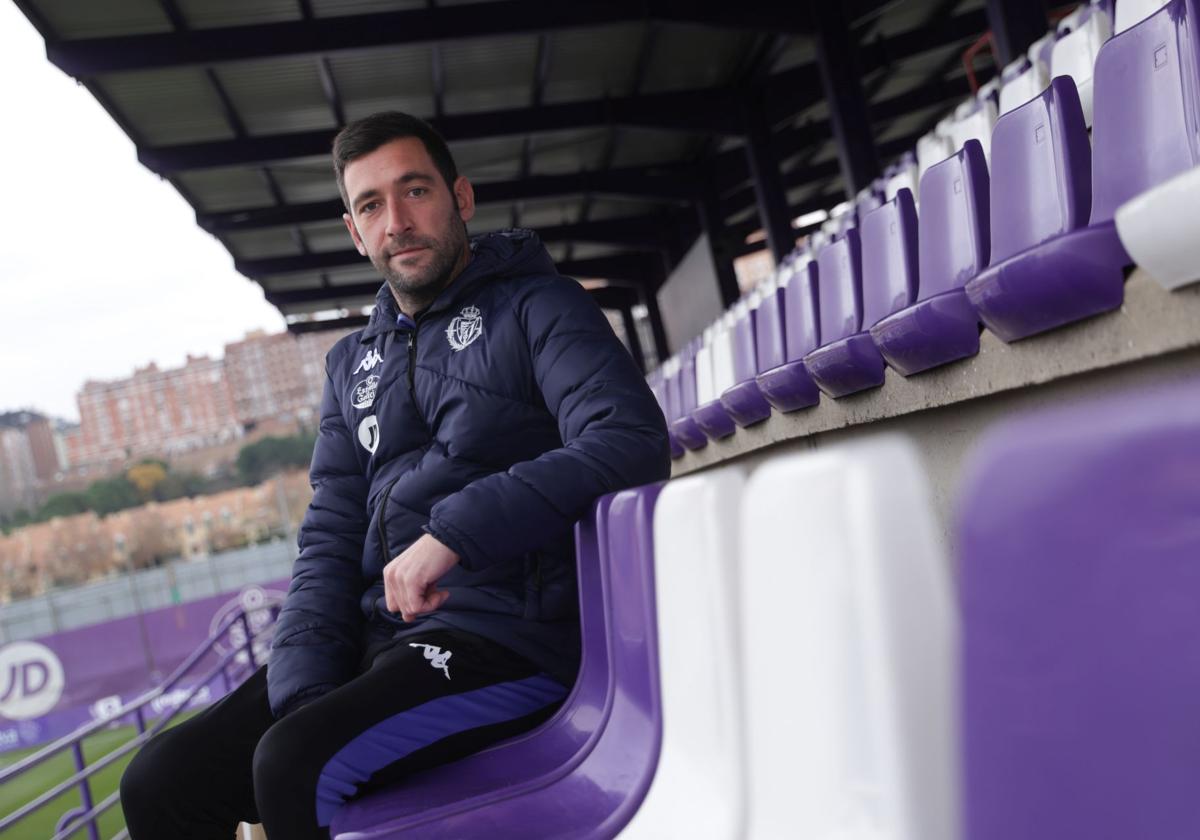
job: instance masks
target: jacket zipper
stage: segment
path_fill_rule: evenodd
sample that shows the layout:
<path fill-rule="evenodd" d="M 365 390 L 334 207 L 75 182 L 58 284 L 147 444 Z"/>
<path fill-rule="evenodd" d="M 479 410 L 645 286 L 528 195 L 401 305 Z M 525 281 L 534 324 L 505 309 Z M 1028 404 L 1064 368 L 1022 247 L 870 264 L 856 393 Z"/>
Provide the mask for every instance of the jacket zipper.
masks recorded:
<path fill-rule="evenodd" d="M 407 346 L 408 352 L 408 368 L 407 375 L 410 394 L 415 396 L 414 375 L 415 371 L 416 347 L 416 340 L 417 330 L 414 325 L 414 329 L 408 334 Z"/>
<path fill-rule="evenodd" d="M 391 561 L 390 550 L 388 543 L 385 524 L 386 507 L 390 493 L 399 479 L 397 478 L 388 483 L 381 496 L 377 511 L 377 526 L 381 542 L 381 548 L 385 565 Z"/>

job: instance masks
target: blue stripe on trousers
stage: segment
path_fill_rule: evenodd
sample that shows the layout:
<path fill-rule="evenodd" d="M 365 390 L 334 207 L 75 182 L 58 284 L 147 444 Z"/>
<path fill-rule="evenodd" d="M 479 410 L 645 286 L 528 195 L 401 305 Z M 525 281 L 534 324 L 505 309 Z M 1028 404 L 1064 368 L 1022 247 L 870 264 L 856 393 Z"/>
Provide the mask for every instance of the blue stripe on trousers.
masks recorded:
<path fill-rule="evenodd" d="M 512 720 L 532 713 L 564 697 L 568 689 L 545 674 L 539 674 L 525 679 L 500 683 L 466 692 L 435 699 L 392 716 L 367 729 L 344 746 L 326 763 L 319 775 L 316 792 L 316 805 L 318 825 L 329 826 L 337 810 L 376 772 L 418 750 L 459 732 Z"/>

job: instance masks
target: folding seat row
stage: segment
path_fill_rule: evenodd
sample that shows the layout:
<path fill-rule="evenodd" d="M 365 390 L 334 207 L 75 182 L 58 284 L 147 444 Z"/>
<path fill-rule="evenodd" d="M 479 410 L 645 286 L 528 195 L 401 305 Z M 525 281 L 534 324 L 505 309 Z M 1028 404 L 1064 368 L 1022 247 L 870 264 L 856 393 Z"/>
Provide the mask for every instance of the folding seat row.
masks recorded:
<path fill-rule="evenodd" d="M 697 381 L 696 409 L 667 411 L 675 425 L 691 429 L 691 449 L 704 445 L 696 430 L 715 440 L 770 417 L 771 410 L 789 411 L 816 404 L 819 390 L 836 399 L 883 384 L 885 363 L 907 377 L 978 352 L 980 323 L 1004 341 L 1014 341 L 1121 306 L 1125 277 L 1133 262 L 1119 233 L 1136 246 L 1144 265 L 1172 288 L 1200 277 L 1196 246 L 1200 216 L 1191 211 L 1200 181 L 1199 32 L 1195 0 L 1172 0 L 1164 8 L 1104 43 L 1095 68 L 1095 127 L 1090 141 L 1082 105 L 1072 78 L 1060 75 L 1035 98 L 999 118 L 993 133 L 992 179 L 982 146 L 976 138 L 923 174 L 920 183 L 920 225 L 913 194 L 902 187 L 882 205 L 873 187 L 844 215 L 858 220 L 841 226 L 818 251 L 801 251 L 784 262 L 774 281 L 741 301 L 707 332 L 684 379 Z"/>

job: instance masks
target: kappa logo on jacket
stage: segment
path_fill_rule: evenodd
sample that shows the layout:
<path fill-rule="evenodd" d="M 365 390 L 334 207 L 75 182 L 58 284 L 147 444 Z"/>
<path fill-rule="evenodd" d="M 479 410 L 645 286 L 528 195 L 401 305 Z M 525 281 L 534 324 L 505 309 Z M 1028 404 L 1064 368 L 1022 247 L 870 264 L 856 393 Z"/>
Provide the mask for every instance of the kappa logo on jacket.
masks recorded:
<path fill-rule="evenodd" d="M 361 372 L 368 372 L 378 365 L 382 363 L 383 358 L 377 349 L 372 348 L 360 362 L 351 375 L 356 375 Z"/>
<path fill-rule="evenodd" d="M 448 660 L 452 657 L 452 652 L 448 650 L 444 651 L 438 646 L 419 643 L 410 643 L 409 646 L 415 648 L 423 648 L 424 656 L 430 663 L 432 668 L 442 670 L 448 680 L 451 679 L 448 668 Z"/>
<path fill-rule="evenodd" d="M 457 352 L 463 350 L 482 335 L 483 329 L 483 322 L 479 308 L 475 306 L 467 306 L 450 323 L 445 332 L 449 343 L 452 349 Z"/>

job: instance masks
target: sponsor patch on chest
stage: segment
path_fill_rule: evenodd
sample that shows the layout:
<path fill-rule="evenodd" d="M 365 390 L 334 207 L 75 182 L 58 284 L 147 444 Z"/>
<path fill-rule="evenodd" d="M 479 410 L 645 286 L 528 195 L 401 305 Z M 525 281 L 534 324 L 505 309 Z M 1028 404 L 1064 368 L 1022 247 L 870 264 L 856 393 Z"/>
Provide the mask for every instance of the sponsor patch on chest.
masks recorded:
<path fill-rule="evenodd" d="M 373 374 L 354 384 L 352 392 L 352 404 L 355 409 L 369 409 L 374 403 L 380 376 Z"/>

